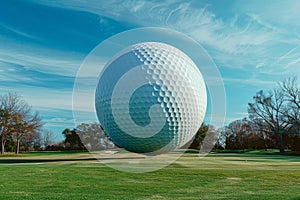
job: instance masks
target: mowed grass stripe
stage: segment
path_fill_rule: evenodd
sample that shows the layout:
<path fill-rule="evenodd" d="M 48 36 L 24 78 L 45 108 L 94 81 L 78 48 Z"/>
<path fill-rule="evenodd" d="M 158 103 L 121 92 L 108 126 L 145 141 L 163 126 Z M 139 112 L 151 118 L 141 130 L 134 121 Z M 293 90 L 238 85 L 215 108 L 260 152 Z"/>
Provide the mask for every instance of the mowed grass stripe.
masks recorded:
<path fill-rule="evenodd" d="M 90 158 L 89 154 L 84 153 L 76 154 L 58 154 L 34 156 L 30 155 L 31 159 L 36 158 L 36 160 L 45 159 L 50 155 L 50 159 L 65 159 L 76 158 L 79 160 L 71 161 L 63 161 L 59 163 L 48 162 L 37 165 L 32 164 L 6 165 L 4 164 L 0 165 L 0 199 L 300 199 L 300 162 L 298 157 L 288 156 L 271 156 L 240 154 L 213 154 L 201 159 L 199 159 L 197 154 L 186 154 L 173 164 L 163 169 L 153 172 L 138 174 L 127 173 L 114 170 L 96 161 L 80 160 L 80 158 Z"/>

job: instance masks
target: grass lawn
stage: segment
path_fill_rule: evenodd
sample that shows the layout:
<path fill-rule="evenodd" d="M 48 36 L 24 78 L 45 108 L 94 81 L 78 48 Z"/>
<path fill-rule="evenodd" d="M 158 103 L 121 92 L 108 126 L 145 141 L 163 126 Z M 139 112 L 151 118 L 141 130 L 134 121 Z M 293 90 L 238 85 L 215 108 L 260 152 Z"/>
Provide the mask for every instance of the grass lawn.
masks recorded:
<path fill-rule="evenodd" d="M 244 199 L 300 199 L 300 157 L 257 153 L 213 153 L 204 158 L 199 159 L 197 154 L 192 152 L 184 154 L 181 158 L 171 165 L 158 171 L 138 174 L 117 171 L 102 164 L 87 153 L 74 152 L 70 153 L 49 153 L 28 153 L 17 156 L 10 156 L 0 157 L 0 199 Z"/>

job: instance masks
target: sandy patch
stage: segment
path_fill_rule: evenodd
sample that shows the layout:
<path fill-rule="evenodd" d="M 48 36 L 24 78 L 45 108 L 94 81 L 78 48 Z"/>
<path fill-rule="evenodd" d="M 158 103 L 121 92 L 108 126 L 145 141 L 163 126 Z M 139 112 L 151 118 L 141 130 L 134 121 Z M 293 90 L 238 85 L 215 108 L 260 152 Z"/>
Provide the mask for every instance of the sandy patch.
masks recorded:
<path fill-rule="evenodd" d="M 227 178 L 227 180 L 231 180 L 238 181 L 243 180 L 241 178 L 233 177 L 229 177 L 231 178 Z"/>

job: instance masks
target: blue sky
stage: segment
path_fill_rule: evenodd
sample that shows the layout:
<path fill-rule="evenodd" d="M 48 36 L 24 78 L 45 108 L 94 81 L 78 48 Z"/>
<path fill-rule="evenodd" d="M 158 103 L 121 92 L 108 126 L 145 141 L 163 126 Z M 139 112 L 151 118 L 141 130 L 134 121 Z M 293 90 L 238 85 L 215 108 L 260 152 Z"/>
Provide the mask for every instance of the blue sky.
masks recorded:
<path fill-rule="evenodd" d="M 175 0 L 161 1 L 107 1 L 103 0 L 95 1 L 65 0 L 59 1 L 45 0 L 19 1 L 0 1 L 0 93 L 16 92 L 20 95 L 39 112 L 46 124 L 45 128 L 51 130 L 60 135 L 64 128 L 74 128 L 72 113 L 72 92 L 76 73 L 84 59 L 94 47 L 107 38 L 123 31 L 135 28 L 153 26 L 169 28 L 179 31 L 191 37 L 201 44 L 209 54 L 218 67 L 224 81 L 227 98 L 227 111 L 226 122 L 247 116 L 247 103 L 252 101 L 252 96 L 260 89 L 269 90 L 276 86 L 276 82 L 290 76 L 297 76 L 300 71 L 300 26 L 299 1 L 273 1 L 269 0 L 235 1 L 214 0 L 206 1 L 179 1 Z M 83 111 L 82 115 L 88 120 L 90 114 Z"/>

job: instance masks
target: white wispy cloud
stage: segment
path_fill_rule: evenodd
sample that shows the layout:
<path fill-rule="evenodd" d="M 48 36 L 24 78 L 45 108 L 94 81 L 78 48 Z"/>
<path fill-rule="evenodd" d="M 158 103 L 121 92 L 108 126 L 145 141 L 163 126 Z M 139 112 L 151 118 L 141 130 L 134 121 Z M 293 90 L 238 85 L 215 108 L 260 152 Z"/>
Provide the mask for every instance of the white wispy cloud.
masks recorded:
<path fill-rule="evenodd" d="M 29 34 L 23 31 L 18 29 L 18 28 L 10 26 L 11 25 L 5 24 L 0 22 L 0 29 L 3 29 L 12 33 L 16 33 L 14 34 L 19 35 L 29 39 L 35 40 L 39 40 L 39 38 Z"/>
<path fill-rule="evenodd" d="M 266 71 L 270 71 L 275 73 L 282 72 L 282 66 L 286 66 L 286 71 L 289 66 L 298 64 L 298 58 L 279 57 L 287 53 L 283 46 L 290 45 L 292 49 L 297 43 L 300 44 L 300 40 L 296 38 L 287 30 L 282 20 L 294 25 L 299 23 L 290 22 L 298 19 L 298 10 L 294 8 L 300 3 L 294 1 L 280 2 L 277 1 L 271 5 L 256 1 L 255 3 L 235 3 L 233 7 L 237 11 L 228 14 L 226 22 L 222 17 L 211 10 L 209 5 L 200 7 L 195 7 L 190 2 L 174 1 L 106 1 L 107 2 L 91 1 L 87 4 L 80 1 L 64 1 L 56 2 L 45 0 L 37 2 L 51 6 L 90 12 L 95 14 L 112 18 L 119 21 L 126 21 L 141 26 L 158 26 L 171 28 L 185 33 L 195 39 L 207 48 L 208 52 L 212 54 L 214 59 L 219 66 L 241 69 L 246 68 L 250 70 L 256 69 L 256 73 L 260 73 Z M 277 11 L 282 12 L 282 16 L 276 13 Z M 281 58 L 280 62 L 273 61 Z M 274 15 L 279 21 L 273 19 Z"/>
<path fill-rule="evenodd" d="M 25 44 L 23 44 L 22 47 L 18 47 L 14 48 L 11 46 L 8 48 L 4 46 L 0 46 L 0 61 L 29 67 L 30 69 L 35 70 L 46 73 L 62 75 L 71 76 L 75 76 L 78 69 L 85 55 L 79 55 L 75 53 L 65 52 L 60 51 L 53 49 L 42 48 L 34 46 L 28 46 Z M 9 44 L 13 45 L 16 43 L 11 43 Z"/>
<path fill-rule="evenodd" d="M 256 78 L 248 78 L 246 79 L 240 78 L 236 77 L 238 78 L 223 78 L 224 82 L 236 84 L 252 86 L 261 87 L 261 85 L 265 85 L 263 86 L 270 88 L 276 86 L 277 82 L 276 80 L 263 80 Z"/>
<path fill-rule="evenodd" d="M 232 8 L 242 13 L 244 12 L 251 13 L 255 12 L 260 14 L 261 18 L 262 18 L 268 21 L 272 24 L 279 24 L 283 26 L 287 26 L 291 25 L 294 26 L 298 26 L 300 25 L 300 21 L 295 19 L 299 16 L 299 12 L 300 2 L 296 0 L 287 0 L 283 1 L 277 0 L 266 3 L 259 0 L 252 0 L 251 2 L 249 1 L 235 1 L 235 5 Z M 286 32 L 290 32 L 290 30 L 285 30 Z"/>
<path fill-rule="evenodd" d="M 291 0 L 266 3 L 256 0 L 250 2 L 236 1 L 230 4 L 230 9 L 226 10 L 226 15 L 213 9 L 210 5 L 198 6 L 190 2 L 177 0 L 157 1 L 138 1 L 134 0 L 126 1 L 117 0 L 105 1 L 92 0 L 88 2 L 77 0 L 54 1 L 50 0 L 35 0 L 36 3 L 76 11 L 83 11 L 99 16 L 99 24 L 103 25 L 107 23 L 106 18 L 110 18 L 121 24 L 125 22 L 136 27 L 149 26 L 156 26 L 174 29 L 184 33 L 193 38 L 203 45 L 219 68 L 231 69 L 250 75 L 245 77 L 237 77 L 235 73 L 223 75 L 225 83 L 234 85 L 239 84 L 252 87 L 266 87 L 270 88 L 276 85 L 276 81 L 284 77 L 300 74 L 300 27 L 299 12 L 300 2 Z M 29 42 L 19 43 L 10 38 L 3 36 L 0 40 L 0 61 L 26 67 L 39 72 L 74 77 L 81 63 L 86 55 L 76 52 L 65 51 Z M 52 108 L 65 109 L 71 110 L 72 92 L 69 87 L 60 89 L 39 87 L 30 87 L 26 84 L 19 86 L 16 90 L 21 92 L 26 91 L 24 96 L 31 104 L 42 107 L 46 105 Z M 79 112 L 91 112 L 90 104 L 94 102 L 93 98 L 96 64 L 90 63 L 92 67 L 80 74 L 83 81 L 78 91 L 79 96 L 85 97 L 86 101 L 82 101 L 75 109 Z M 15 68 L 2 65 L 6 69 L 0 69 L 0 78 L 12 82 L 34 82 L 35 80 L 31 77 L 16 76 L 14 80 L 10 75 Z M 15 34 L 33 41 L 40 41 L 38 36 L 29 34 L 21 29 L 2 23 L 0 27 Z M 11 87 L 0 85 L 1 91 L 9 91 Z M 216 82 L 215 77 L 210 77 L 206 81 Z M 86 114 L 83 120 L 88 120 L 90 114 Z M 61 122 L 68 119 L 62 117 Z"/>

